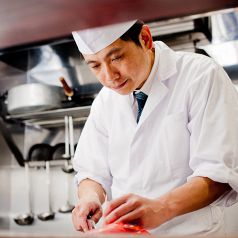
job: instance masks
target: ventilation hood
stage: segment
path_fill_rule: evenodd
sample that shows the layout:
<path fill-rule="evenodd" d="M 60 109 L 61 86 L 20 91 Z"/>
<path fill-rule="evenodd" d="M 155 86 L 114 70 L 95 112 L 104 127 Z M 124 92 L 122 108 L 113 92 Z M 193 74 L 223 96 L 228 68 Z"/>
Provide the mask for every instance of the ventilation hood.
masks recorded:
<path fill-rule="evenodd" d="M 0 86 L 4 77 L 8 77 L 18 72 L 17 75 L 23 74 L 25 78 L 24 83 L 42 83 L 52 85 L 61 86 L 59 78 L 63 76 L 70 86 L 78 91 L 81 95 L 86 94 L 93 94 L 97 93 L 101 86 L 84 61 L 73 39 L 66 39 L 45 45 L 23 49 L 2 55 L 0 55 L 0 65 L 1 69 L 0 76 Z M 4 86 L 12 87 L 11 83 L 1 87 L 7 89 Z M 20 82 L 16 83 L 20 85 Z"/>

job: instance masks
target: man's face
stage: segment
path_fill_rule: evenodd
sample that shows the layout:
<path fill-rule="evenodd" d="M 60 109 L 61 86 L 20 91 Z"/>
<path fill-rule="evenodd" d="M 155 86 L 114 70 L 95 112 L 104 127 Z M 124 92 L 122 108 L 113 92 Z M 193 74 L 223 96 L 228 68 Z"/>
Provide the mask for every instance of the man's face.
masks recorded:
<path fill-rule="evenodd" d="M 104 49 L 95 54 L 90 55 L 90 54 L 83 56 L 94 74 L 103 85 L 115 91 L 120 94 L 124 95 L 129 94 L 136 89 L 140 88 L 143 84 L 147 78 L 150 72 L 151 68 L 151 52 L 146 46 L 142 44 L 142 48 L 134 43 L 135 42 L 129 41 L 124 41 L 119 39 Z"/>

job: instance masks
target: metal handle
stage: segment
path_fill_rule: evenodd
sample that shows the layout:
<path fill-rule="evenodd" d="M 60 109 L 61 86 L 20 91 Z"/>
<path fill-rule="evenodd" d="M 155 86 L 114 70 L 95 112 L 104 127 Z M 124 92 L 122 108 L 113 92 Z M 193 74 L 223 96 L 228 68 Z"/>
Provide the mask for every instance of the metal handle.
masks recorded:
<path fill-rule="evenodd" d="M 71 159 L 73 159 L 74 153 L 74 140 L 73 129 L 74 131 L 73 124 L 73 120 L 72 116 L 69 116 L 69 133 L 70 149 L 70 153 Z"/>
<path fill-rule="evenodd" d="M 64 117 L 65 125 L 65 153 L 64 157 L 67 159 L 68 158 L 70 158 L 69 147 L 69 117 L 67 116 Z"/>
<path fill-rule="evenodd" d="M 50 172 L 50 161 L 46 161 L 46 165 L 47 181 L 48 195 L 48 199 L 49 205 L 48 203 L 49 209 L 50 214 L 52 211 L 52 207 L 51 203 L 52 205 L 51 198 L 51 187 Z"/>
<path fill-rule="evenodd" d="M 70 88 L 68 84 L 64 78 L 65 77 L 60 77 L 59 79 L 63 87 L 65 95 L 70 98 L 69 99 L 70 101 L 71 98 L 74 94 L 73 90 Z"/>
<path fill-rule="evenodd" d="M 30 215 L 31 214 L 33 214 L 33 206 L 31 192 L 31 186 L 30 173 L 29 166 L 28 162 L 25 162 L 25 173 L 26 181 L 27 189 L 28 201 L 29 207 L 28 207 Z"/>

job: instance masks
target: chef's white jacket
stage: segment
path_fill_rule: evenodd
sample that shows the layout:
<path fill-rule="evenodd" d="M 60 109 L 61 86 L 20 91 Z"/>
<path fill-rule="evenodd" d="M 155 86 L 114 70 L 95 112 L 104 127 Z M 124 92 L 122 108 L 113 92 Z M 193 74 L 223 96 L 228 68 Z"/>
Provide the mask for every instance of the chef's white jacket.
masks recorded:
<path fill-rule="evenodd" d="M 132 109 L 131 95 L 122 96 L 107 88 L 103 88 L 93 103 L 90 114 L 79 140 L 74 159 L 74 167 L 77 172 L 76 179 L 78 183 L 87 177 L 101 184 L 107 193 L 108 199 L 115 198 L 128 193 L 133 193 L 150 198 L 157 198 L 183 184 L 192 177 L 203 176 L 222 183 L 229 183 L 233 190 L 208 206 L 194 212 L 179 216 L 153 230 L 156 234 L 165 235 L 224 234 L 223 215 L 224 207 L 234 204 L 238 199 L 237 193 L 238 189 L 238 95 L 229 78 L 222 68 L 211 59 L 202 55 L 185 52 L 175 52 L 161 42 L 155 42 L 155 51 L 159 58 L 158 62 L 155 66 L 156 70 L 147 101 L 138 124 Z"/>

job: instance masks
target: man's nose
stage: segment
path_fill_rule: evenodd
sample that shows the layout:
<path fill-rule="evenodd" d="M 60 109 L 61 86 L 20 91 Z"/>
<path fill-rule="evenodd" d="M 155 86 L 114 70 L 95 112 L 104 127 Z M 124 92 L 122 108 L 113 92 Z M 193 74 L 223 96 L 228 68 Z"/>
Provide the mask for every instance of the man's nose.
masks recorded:
<path fill-rule="evenodd" d="M 105 72 L 105 77 L 107 81 L 113 81 L 117 80 L 120 76 L 119 73 L 114 67 L 110 66 L 105 66 L 105 70 L 104 74 Z"/>

